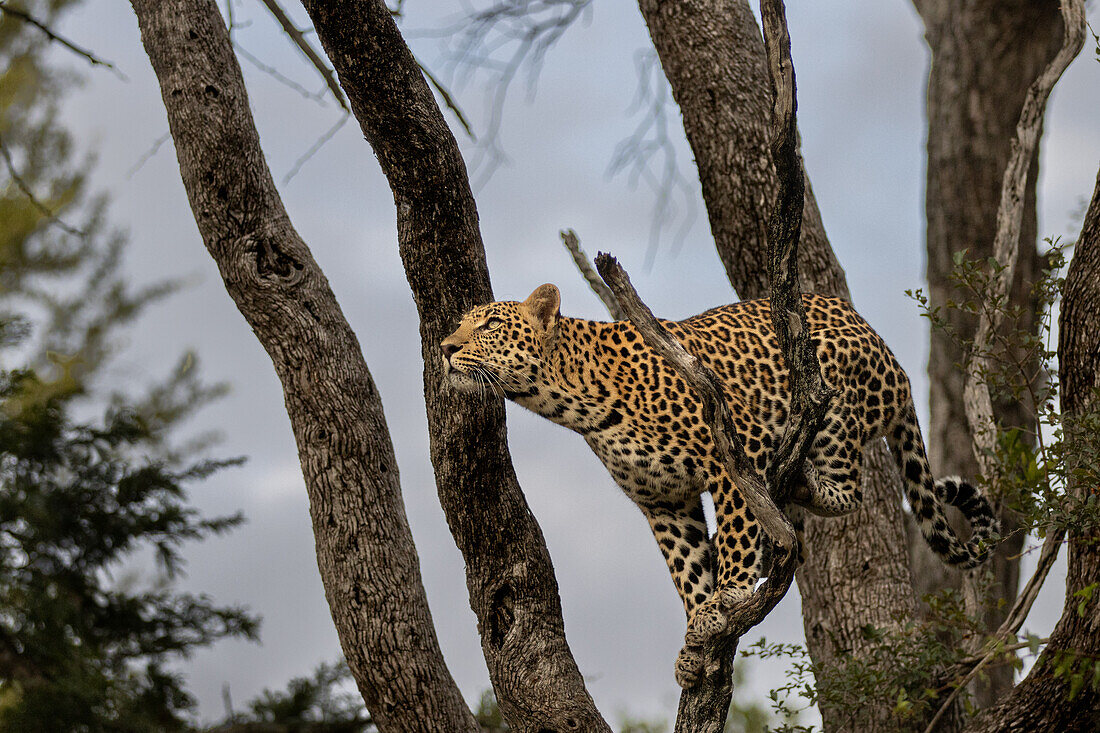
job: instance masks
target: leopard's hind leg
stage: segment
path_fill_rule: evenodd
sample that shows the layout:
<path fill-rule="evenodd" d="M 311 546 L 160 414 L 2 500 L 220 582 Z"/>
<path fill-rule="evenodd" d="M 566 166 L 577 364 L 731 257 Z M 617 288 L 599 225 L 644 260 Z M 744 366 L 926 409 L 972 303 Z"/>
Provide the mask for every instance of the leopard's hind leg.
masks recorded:
<path fill-rule="evenodd" d="M 828 412 L 821 428 L 811 446 L 800 482 L 796 486 L 791 500 L 812 513 L 824 516 L 836 516 L 851 513 L 858 509 L 862 500 L 861 477 L 862 452 L 866 437 L 863 429 L 849 405 L 839 404 Z"/>
<path fill-rule="evenodd" d="M 639 504 L 648 521 L 667 564 L 675 586 L 688 616 L 709 597 L 713 589 L 713 556 L 700 497 L 696 496 L 685 500 L 675 500 L 651 501 Z"/>

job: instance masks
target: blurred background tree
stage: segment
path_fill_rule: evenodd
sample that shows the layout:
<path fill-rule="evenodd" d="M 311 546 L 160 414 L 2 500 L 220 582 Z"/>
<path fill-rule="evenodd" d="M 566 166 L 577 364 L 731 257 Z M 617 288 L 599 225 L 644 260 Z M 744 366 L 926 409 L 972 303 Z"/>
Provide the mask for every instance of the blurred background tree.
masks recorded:
<path fill-rule="evenodd" d="M 34 21 L 50 26 L 78 0 L 39 0 L 4 4 L 0 18 L 0 310 L 0 729 L 16 731 L 182 731 L 193 702 L 171 662 L 225 637 L 255 638 L 259 620 L 242 609 L 219 606 L 207 597 L 178 591 L 182 544 L 227 531 L 243 521 L 240 515 L 205 518 L 189 505 L 185 487 L 234 462 L 205 459 L 208 438 L 181 443 L 176 437 L 183 420 L 224 390 L 201 383 L 193 354 L 184 354 L 171 374 L 144 388 L 111 389 L 102 377 L 122 333 L 149 305 L 174 291 L 179 283 L 165 281 L 134 289 L 120 271 L 125 238 L 106 224 L 104 197 L 89 192 L 84 182 L 93 160 L 74 148 L 69 133 L 56 121 L 63 94 L 81 81 L 47 65 L 45 50 L 51 39 Z"/>

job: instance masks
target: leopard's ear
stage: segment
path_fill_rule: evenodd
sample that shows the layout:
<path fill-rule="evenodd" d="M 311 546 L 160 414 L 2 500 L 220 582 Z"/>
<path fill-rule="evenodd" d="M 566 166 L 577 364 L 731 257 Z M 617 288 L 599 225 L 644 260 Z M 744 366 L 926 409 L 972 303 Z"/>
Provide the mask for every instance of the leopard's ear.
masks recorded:
<path fill-rule="evenodd" d="M 534 324 L 544 330 L 550 330 L 560 316 L 560 294 L 558 288 L 554 285 L 549 283 L 538 286 L 522 304 L 524 309 Z"/>

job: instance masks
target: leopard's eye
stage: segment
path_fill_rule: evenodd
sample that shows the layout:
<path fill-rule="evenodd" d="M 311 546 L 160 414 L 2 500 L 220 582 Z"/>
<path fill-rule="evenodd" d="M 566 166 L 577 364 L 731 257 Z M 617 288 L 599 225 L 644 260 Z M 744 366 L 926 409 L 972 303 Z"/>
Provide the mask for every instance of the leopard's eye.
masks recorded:
<path fill-rule="evenodd" d="M 504 321 L 499 318 L 493 317 L 488 319 L 484 326 L 486 330 L 494 330 L 498 328 L 504 324 Z"/>

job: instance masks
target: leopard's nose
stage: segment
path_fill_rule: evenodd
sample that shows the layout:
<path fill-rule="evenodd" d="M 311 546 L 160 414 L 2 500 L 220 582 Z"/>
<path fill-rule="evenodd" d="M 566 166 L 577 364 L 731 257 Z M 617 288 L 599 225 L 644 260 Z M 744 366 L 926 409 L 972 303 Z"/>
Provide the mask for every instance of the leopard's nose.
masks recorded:
<path fill-rule="evenodd" d="M 460 350 L 459 346 L 453 343 L 443 342 L 441 346 L 443 353 L 445 359 L 449 360 L 451 356 L 452 356 Z"/>

